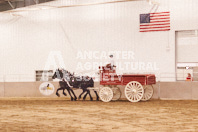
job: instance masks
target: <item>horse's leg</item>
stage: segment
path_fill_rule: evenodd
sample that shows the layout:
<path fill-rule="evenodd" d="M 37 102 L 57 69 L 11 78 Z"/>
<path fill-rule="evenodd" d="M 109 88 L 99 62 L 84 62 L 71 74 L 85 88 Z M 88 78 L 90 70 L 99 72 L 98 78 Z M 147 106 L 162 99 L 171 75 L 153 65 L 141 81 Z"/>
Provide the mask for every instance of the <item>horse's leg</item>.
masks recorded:
<path fill-rule="evenodd" d="M 85 90 L 86 94 L 84 95 L 83 100 L 85 100 L 88 93 L 88 90 Z"/>
<path fill-rule="evenodd" d="M 88 90 L 88 93 L 90 97 L 90 100 L 93 101 L 93 99 L 91 95 L 90 90 Z"/>
<path fill-rule="evenodd" d="M 87 95 L 88 94 L 89 94 L 91 102 L 93 99 L 90 93 L 90 90 L 86 90 L 87 93 L 84 95 L 83 100 L 85 100 Z"/>
<path fill-rule="evenodd" d="M 83 91 L 79 96 L 78 99 L 80 100 L 82 95 L 86 92 L 85 91 L 86 90 L 82 89 Z"/>
<path fill-rule="evenodd" d="M 71 89 L 70 88 L 66 88 L 71 98 L 71 102 L 72 101 L 74 100 L 70 92 Z"/>
<path fill-rule="evenodd" d="M 66 97 L 68 95 L 65 93 L 65 89 L 63 89 L 63 93 Z"/>
<path fill-rule="evenodd" d="M 77 98 L 73 90 L 74 89 L 70 89 L 72 93 L 74 95 L 74 99 L 76 102 Z"/>
<path fill-rule="evenodd" d="M 57 92 L 60 90 L 63 90 L 63 87 L 59 88 L 58 88 L 56 92 L 56 94 L 59 98 L 60 96 L 61 95 Z"/>
<path fill-rule="evenodd" d="M 97 91 L 94 90 L 95 93 L 97 98 L 96 100 L 99 101 L 99 97 Z"/>

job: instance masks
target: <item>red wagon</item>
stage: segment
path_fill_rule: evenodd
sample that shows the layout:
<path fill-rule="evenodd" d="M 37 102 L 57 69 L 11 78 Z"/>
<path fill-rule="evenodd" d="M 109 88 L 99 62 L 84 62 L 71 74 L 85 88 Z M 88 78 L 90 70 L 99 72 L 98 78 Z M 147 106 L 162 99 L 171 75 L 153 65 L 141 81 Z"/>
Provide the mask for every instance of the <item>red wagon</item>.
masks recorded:
<path fill-rule="evenodd" d="M 100 71 L 100 85 L 102 85 L 104 86 L 99 89 L 99 95 L 101 100 L 105 102 L 108 102 L 112 100 L 118 100 L 121 96 L 121 91 L 119 87 L 116 85 L 126 85 L 124 90 L 126 98 L 130 101 L 133 102 L 137 102 L 141 100 L 144 101 L 148 100 L 152 97 L 153 93 L 153 87 L 152 85 L 156 83 L 156 78 L 154 74 L 131 74 L 117 75 L 115 69 L 113 69 L 105 67 L 99 67 Z"/>

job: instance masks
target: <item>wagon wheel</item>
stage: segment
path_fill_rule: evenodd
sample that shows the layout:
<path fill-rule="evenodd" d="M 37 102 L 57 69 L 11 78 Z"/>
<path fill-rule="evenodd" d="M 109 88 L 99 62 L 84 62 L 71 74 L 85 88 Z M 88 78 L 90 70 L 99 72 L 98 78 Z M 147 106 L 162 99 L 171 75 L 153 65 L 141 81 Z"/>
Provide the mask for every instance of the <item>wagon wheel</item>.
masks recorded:
<path fill-rule="evenodd" d="M 154 92 L 153 87 L 152 85 L 147 85 L 145 86 L 144 87 L 144 94 L 141 100 L 142 101 L 146 101 L 150 99 L 152 98 L 150 97 L 152 97 Z"/>
<path fill-rule="evenodd" d="M 136 81 L 132 81 L 128 83 L 125 88 L 125 95 L 128 100 L 132 102 L 137 102 L 141 100 L 143 96 L 144 92 L 143 86 L 138 82 Z"/>
<path fill-rule="evenodd" d="M 113 93 L 113 97 L 112 100 L 115 101 L 120 99 L 121 95 L 121 91 L 119 87 L 114 87 L 112 89 Z"/>
<path fill-rule="evenodd" d="M 100 99 L 104 102 L 108 102 L 112 100 L 113 96 L 113 92 L 111 88 L 107 87 L 105 87 L 101 88 L 101 90 L 99 91 L 99 95 Z"/>

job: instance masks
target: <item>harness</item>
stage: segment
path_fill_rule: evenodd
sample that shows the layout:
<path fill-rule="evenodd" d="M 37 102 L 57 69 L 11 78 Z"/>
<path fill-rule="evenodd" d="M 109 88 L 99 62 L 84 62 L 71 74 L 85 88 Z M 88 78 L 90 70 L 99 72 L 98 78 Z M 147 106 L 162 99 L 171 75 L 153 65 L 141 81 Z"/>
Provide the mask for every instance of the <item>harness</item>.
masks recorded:
<path fill-rule="evenodd" d="M 67 80 L 63 78 L 62 80 L 67 83 L 67 85 L 71 88 L 73 88 L 73 86 L 71 86 Z"/>

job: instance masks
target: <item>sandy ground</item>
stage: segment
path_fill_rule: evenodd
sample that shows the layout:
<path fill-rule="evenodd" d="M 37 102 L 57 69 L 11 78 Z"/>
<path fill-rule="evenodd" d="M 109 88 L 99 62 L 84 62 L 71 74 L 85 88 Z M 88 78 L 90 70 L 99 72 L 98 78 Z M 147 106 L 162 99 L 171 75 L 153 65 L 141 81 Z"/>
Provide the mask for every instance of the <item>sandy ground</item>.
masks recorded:
<path fill-rule="evenodd" d="M 31 132 L 32 131 L 41 132 L 46 131 L 53 132 L 57 131 L 88 132 L 100 132 L 107 131 L 105 132 L 138 131 L 194 131 L 198 131 L 198 101 L 172 101 L 152 100 L 145 102 L 132 103 L 126 100 L 119 101 L 106 103 L 99 101 L 70 101 L 64 98 L 0 98 L 0 132 L 19 131 Z"/>

